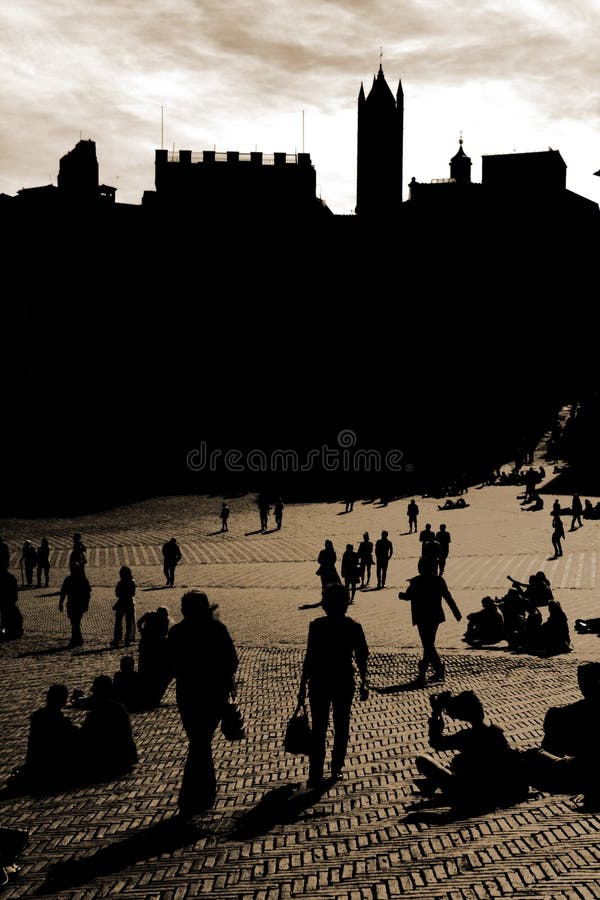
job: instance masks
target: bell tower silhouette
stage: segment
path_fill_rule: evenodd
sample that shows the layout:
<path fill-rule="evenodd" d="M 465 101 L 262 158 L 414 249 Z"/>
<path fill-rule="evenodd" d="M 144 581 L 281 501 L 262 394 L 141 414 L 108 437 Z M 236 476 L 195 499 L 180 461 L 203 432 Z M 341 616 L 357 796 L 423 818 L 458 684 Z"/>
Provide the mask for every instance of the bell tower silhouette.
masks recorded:
<path fill-rule="evenodd" d="M 400 80 L 395 98 L 387 83 L 380 63 L 379 70 L 369 93 L 366 98 L 362 82 L 358 98 L 357 179 L 357 191 L 356 214 L 362 217 L 389 219 L 398 213 L 402 202 L 403 168 L 403 120 L 404 102 L 402 86 Z"/>

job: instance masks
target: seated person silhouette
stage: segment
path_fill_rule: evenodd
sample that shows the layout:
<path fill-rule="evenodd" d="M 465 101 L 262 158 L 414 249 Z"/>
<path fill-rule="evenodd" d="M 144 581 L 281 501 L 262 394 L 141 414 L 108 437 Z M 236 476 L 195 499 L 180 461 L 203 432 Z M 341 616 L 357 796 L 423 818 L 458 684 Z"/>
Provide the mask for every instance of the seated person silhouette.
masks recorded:
<path fill-rule="evenodd" d="M 498 602 L 504 618 L 505 637 L 510 649 L 519 649 L 521 645 L 526 621 L 526 615 L 529 605 L 522 592 L 512 587 L 503 598 Z"/>
<path fill-rule="evenodd" d="M 425 796 L 433 796 L 438 789 L 451 806 L 487 809 L 518 802 L 526 796 L 528 788 L 522 771 L 519 753 L 511 749 L 501 727 L 487 721 L 482 703 L 473 691 L 464 691 L 455 696 L 446 691 L 430 696 L 432 711 L 429 721 L 429 744 L 436 750 L 458 750 L 448 768 L 427 756 L 417 756 L 416 765 L 424 780 L 417 787 Z M 469 727 L 451 734 L 444 734 L 444 713 L 450 717 L 468 723 Z"/>
<path fill-rule="evenodd" d="M 72 779 L 78 763 L 80 747 L 80 729 L 63 712 L 69 696 L 67 687 L 62 684 L 53 684 L 48 689 L 46 697 L 46 705 L 31 714 L 25 766 L 21 774 L 25 777 L 26 781 L 35 785 L 46 785 L 65 782 Z"/>
<path fill-rule="evenodd" d="M 137 621 L 137 626 L 140 633 L 140 640 L 138 646 L 138 672 L 142 681 L 146 708 L 157 706 L 161 701 L 173 675 L 167 641 L 167 637 L 170 625 L 169 614 L 167 607 L 160 607 L 156 610 L 147 612 Z"/>
<path fill-rule="evenodd" d="M 460 509 L 468 507 L 470 505 L 461 497 L 454 501 L 448 498 L 442 506 L 438 505 L 438 510 L 443 511 L 445 510 Z"/>
<path fill-rule="evenodd" d="M 146 700 L 142 678 L 135 670 L 135 663 L 133 655 L 126 655 L 121 658 L 119 671 L 115 672 L 113 679 L 113 699 L 125 705 L 130 712 L 143 708 Z"/>
<path fill-rule="evenodd" d="M 535 606 L 529 606 L 525 618 L 524 627 L 516 638 L 515 643 L 512 649 L 528 653 L 535 654 L 539 653 L 542 639 L 541 635 L 542 617 L 540 609 Z"/>
<path fill-rule="evenodd" d="M 538 511 L 543 510 L 544 506 L 544 502 L 542 497 L 536 492 L 534 492 L 529 499 L 529 502 L 531 502 L 531 506 L 522 506 L 522 511 Z"/>
<path fill-rule="evenodd" d="M 481 600 L 482 610 L 467 615 L 468 626 L 463 640 L 471 646 L 477 646 L 497 643 L 505 638 L 504 625 L 504 619 L 501 612 L 492 597 L 486 596 Z"/>
<path fill-rule="evenodd" d="M 507 577 L 514 587 L 521 595 L 528 605 L 545 606 L 553 599 L 553 595 L 550 583 L 543 571 L 530 575 L 527 584 L 526 584 L 515 579 L 510 576 Z"/>
<path fill-rule="evenodd" d="M 576 619 L 574 625 L 575 630 L 579 633 L 584 634 L 600 634 L 600 618 L 591 618 L 587 619 Z"/>
<path fill-rule="evenodd" d="M 548 604 L 548 618 L 540 625 L 537 654 L 545 656 L 551 656 L 571 652 L 570 632 L 567 617 L 559 602 L 551 599 Z"/>
<path fill-rule="evenodd" d="M 600 806 L 600 769 L 598 765 L 600 750 L 600 732 L 598 725 L 600 714 L 600 662 L 587 662 L 578 666 L 577 677 L 582 699 L 567 705 L 549 708 L 544 719 L 544 736 L 540 748 L 532 748 L 524 753 L 525 766 L 530 785 L 540 790 L 559 793 L 583 793 L 586 806 L 598 810 Z"/>
<path fill-rule="evenodd" d="M 81 727 L 82 747 L 82 758 L 85 762 L 84 773 L 91 778 L 110 778 L 124 773 L 131 769 L 137 761 L 137 751 L 133 736 L 128 712 L 124 705 L 113 699 L 113 686 L 111 676 L 101 675 L 95 678 L 92 685 L 90 709 Z"/>

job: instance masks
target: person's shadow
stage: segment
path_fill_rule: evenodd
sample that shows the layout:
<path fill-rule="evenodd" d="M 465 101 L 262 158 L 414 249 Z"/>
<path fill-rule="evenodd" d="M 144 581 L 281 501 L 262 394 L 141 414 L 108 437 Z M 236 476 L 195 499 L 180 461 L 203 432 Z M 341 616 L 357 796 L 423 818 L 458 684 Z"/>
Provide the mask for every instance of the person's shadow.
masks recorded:
<path fill-rule="evenodd" d="M 45 881 L 35 892 L 37 896 L 62 892 L 87 883 L 98 877 L 118 872 L 132 865 L 190 845 L 206 834 L 207 830 L 177 817 L 173 817 L 150 827 L 138 830 L 128 837 L 97 850 L 90 856 L 79 859 L 70 858 L 56 863 L 51 867 Z"/>
<path fill-rule="evenodd" d="M 269 832 L 275 825 L 295 822 L 302 814 L 319 800 L 335 782 L 335 779 L 326 779 L 319 789 L 307 790 L 299 790 L 299 783 L 284 784 L 267 792 L 255 807 L 240 815 L 228 835 L 229 839 L 236 840 L 248 840 Z"/>

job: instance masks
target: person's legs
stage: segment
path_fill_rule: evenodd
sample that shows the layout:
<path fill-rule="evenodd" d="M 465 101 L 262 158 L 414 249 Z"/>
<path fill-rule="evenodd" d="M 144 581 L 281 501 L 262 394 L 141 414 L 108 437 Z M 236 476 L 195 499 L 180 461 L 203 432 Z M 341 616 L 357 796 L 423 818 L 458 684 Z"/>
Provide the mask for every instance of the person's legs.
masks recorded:
<path fill-rule="evenodd" d="M 441 554 L 439 558 L 439 576 L 443 576 L 445 569 L 446 562 L 447 558 L 447 554 Z"/>
<path fill-rule="evenodd" d="M 423 656 L 419 668 L 420 675 L 424 676 L 429 665 L 433 666 L 434 671 L 437 676 L 443 676 L 444 672 L 444 667 L 440 657 L 435 646 L 435 641 L 439 624 L 440 623 L 421 623 L 417 626 L 423 650 Z"/>
<path fill-rule="evenodd" d="M 71 626 L 71 640 L 69 646 L 73 647 L 83 645 L 83 640 L 81 630 L 81 623 L 83 612 L 76 609 L 68 609 L 67 613 Z"/>
<path fill-rule="evenodd" d="M 443 790 L 449 787 L 454 776 L 450 769 L 441 765 L 427 755 L 418 755 L 415 760 L 417 769 L 422 776 L 430 781 L 435 786 Z"/>
<path fill-rule="evenodd" d="M 43 568 L 43 567 L 42 563 L 38 563 L 37 568 L 37 587 L 40 588 L 41 586 L 41 579 Z"/>
<path fill-rule="evenodd" d="M 378 588 L 382 586 L 382 567 L 383 569 L 382 563 L 378 560 L 376 564 L 377 584 Z"/>
<path fill-rule="evenodd" d="M 179 710 L 183 726 L 188 738 L 189 745 L 178 802 L 179 810 L 184 814 L 194 814 L 213 807 L 216 797 L 216 777 L 212 753 L 212 740 L 221 716 L 222 708 L 217 705 L 204 706 L 199 703 L 192 706 L 180 705 Z"/>
<path fill-rule="evenodd" d="M 125 643 L 128 644 L 135 642 L 136 630 L 134 606 L 126 608 L 125 615 Z"/>
<path fill-rule="evenodd" d="M 115 645 L 119 644 L 121 640 L 123 635 L 122 630 L 122 625 L 124 613 L 123 609 L 121 607 L 117 607 L 115 611 L 115 619 L 113 639 L 112 643 Z"/>
<path fill-rule="evenodd" d="M 382 565 L 381 568 L 381 587 L 385 587 L 387 572 L 388 564 L 386 560 Z"/>
<path fill-rule="evenodd" d="M 309 784 L 317 787 L 322 780 L 325 752 L 325 746 L 331 700 L 330 696 L 326 690 L 310 687 L 309 696 L 312 723 L 311 730 L 309 765 Z"/>
<path fill-rule="evenodd" d="M 49 583 L 49 579 L 50 563 L 46 562 L 43 567 L 44 576 L 45 580 L 45 587 L 48 587 Z"/>
<path fill-rule="evenodd" d="M 366 564 L 366 572 L 367 576 L 365 584 L 368 585 L 370 582 L 372 563 L 368 562 Z"/>
<path fill-rule="evenodd" d="M 335 776 L 339 775 L 343 769 L 348 745 L 351 708 L 354 691 L 354 683 L 337 691 L 332 698 L 332 714 L 334 730 L 334 738 L 331 765 L 331 773 Z"/>
<path fill-rule="evenodd" d="M 169 570 L 169 564 L 167 560 L 165 560 L 163 566 L 163 570 L 167 585 L 169 585 L 170 581 Z"/>

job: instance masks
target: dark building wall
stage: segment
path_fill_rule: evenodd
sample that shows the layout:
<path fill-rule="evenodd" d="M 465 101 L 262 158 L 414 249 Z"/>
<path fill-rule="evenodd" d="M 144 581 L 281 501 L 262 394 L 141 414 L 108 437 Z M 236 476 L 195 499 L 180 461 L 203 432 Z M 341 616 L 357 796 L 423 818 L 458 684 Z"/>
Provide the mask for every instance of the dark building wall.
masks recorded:
<path fill-rule="evenodd" d="M 93 201 L 97 199 L 99 182 L 99 172 L 95 142 L 91 140 L 80 140 L 73 149 L 63 156 L 60 160 L 58 178 L 58 188 L 61 193 L 79 201 Z"/>
<path fill-rule="evenodd" d="M 390 218 L 398 213 L 402 200 L 403 168 L 403 115 L 404 109 L 402 89 L 400 85 L 395 99 L 380 69 L 369 94 L 366 98 L 361 86 L 358 103 L 357 148 L 357 197 L 356 214 L 362 216 Z"/>
<path fill-rule="evenodd" d="M 505 191 L 526 190 L 532 192 L 562 190 L 566 189 L 566 165 L 558 151 L 551 150 L 540 152 L 482 156 L 482 183 L 486 188 Z"/>

